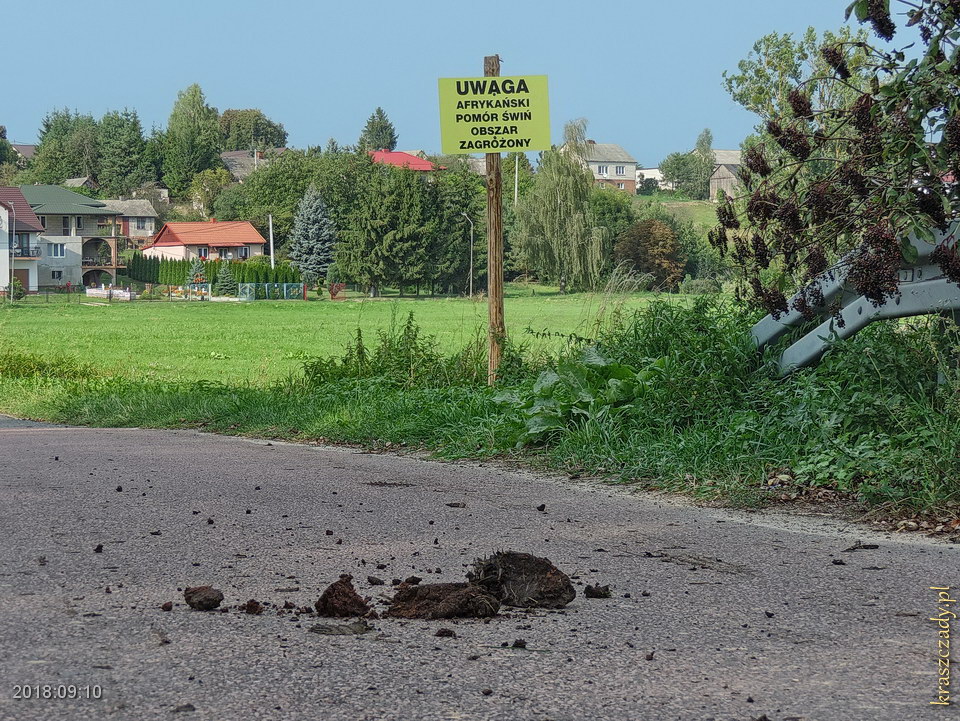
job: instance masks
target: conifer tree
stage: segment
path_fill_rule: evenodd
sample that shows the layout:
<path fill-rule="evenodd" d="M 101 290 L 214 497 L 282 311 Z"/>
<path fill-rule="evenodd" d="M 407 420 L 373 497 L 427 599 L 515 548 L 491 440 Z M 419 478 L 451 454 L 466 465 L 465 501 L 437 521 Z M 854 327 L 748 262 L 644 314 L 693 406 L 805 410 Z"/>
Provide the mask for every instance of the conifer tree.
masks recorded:
<path fill-rule="evenodd" d="M 378 106 L 367 121 L 358 141 L 358 147 L 362 150 L 386 150 L 391 151 L 396 148 L 397 140 L 397 135 L 393 125 L 382 108 Z"/>
<path fill-rule="evenodd" d="M 238 284 L 233 274 L 230 263 L 222 262 L 218 271 L 213 288 L 213 294 L 221 296 L 235 296 L 238 292 Z"/>
<path fill-rule="evenodd" d="M 205 267 L 202 259 L 198 257 L 194 259 L 188 271 L 184 285 L 195 283 L 203 283 L 207 282 Z"/>
<path fill-rule="evenodd" d="M 299 204 L 288 246 L 288 254 L 293 264 L 308 284 L 316 284 L 326 276 L 327 269 L 332 261 L 337 238 L 335 225 L 329 217 L 326 206 L 318 190 L 311 185 Z"/>
<path fill-rule="evenodd" d="M 179 195 L 186 193 L 194 176 L 205 169 L 218 167 L 221 163 L 219 156 L 221 140 L 219 115 L 216 109 L 207 105 L 200 85 L 194 84 L 178 94 L 178 98 L 170 115 L 164 141 L 163 181 L 172 192 Z"/>

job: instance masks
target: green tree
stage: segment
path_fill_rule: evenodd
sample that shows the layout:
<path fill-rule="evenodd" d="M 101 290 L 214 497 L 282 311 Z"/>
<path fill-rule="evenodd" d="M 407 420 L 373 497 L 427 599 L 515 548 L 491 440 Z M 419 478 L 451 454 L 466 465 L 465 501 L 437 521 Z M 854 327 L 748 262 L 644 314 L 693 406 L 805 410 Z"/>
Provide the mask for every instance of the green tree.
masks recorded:
<path fill-rule="evenodd" d="M 13 300 L 21 300 L 25 297 L 26 293 L 22 283 L 19 277 L 14 276 L 12 281 L 10 284 L 10 294 Z"/>
<path fill-rule="evenodd" d="M 105 113 L 99 124 L 99 141 L 100 169 L 97 178 L 105 194 L 111 197 L 127 193 L 143 184 L 150 176 L 144 156 L 146 145 L 140 121 L 136 111 L 125 110 Z"/>
<path fill-rule="evenodd" d="M 651 200 L 641 204 L 637 210 L 638 220 L 655 220 L 665 224 L 671 229 L 681 246 L 681 255 L 687 260 L 682 274 L 688 274 L 695 278 L 705 278 L 721 281 L 729 277 L 731 268 L 729 259 L 723 257 L 719 251 L 712 247 L 705 237 L 705 228 L 688 220 L 683 220 L 676 217 L 663 203 L 656 200 Z"/>
<path fill-rule="evenodd" d="M 283 147 L 287 141 L 287 133 L 282 124 L 273 122 L 260 109 L 227 109 L 220 115 L 219 122 L 223 138 L 223 150 L 227 151 L 257 149 L 262 150 Z"/>
<path fill-rule="evenodd" d="M 209 215 L 213 210 L 215 201 L 219 195 L 232 181 L 230 174 L 225 168 L 219 168 L 203 170 L 194 176 L 190 186 L 190 195 L 194 202 L 202 208 L 203 212 Z"/>
<path fill-rule="evenodd" d="M 486 275 L 485 211 L 486 188 L 482 177 L 473 172 L 463 160 L 438 173 L 428 189 L 434 193 L 432 212 L 436 218 L 436 231 L 432 238 L 432 245 L 428 252 L 428 280 L 445 292 L 468 292 L 470 285 L 469 269 L 470 265 L 471 220 L 473 224 L 474 288 L 479 287 L 480 280 Z"/>
<path fill-rule="evenodd" d="M 694 174 L 693 185 L 690 190 L 691 197 L 698 199 L 707 199 L 709 195 L 709 180 L 716 167 L 716 160 L 712 148 L 712 132 L 708 129 L 704 129 L 698 136 L 693 153 L 693 170 Z"/>
<path fill-rule="evenodd" d="M 163 170 L 164 156 L 166 141 L 166 133 L 161 129 L 154 126 L 151 131 L 150 135 L 146 140 L 143 155 L 143 167 L 145 178 L 145 182 L 159 182 L 163 176 Z"/>
<path fill-rule="evenodd" d="M 19 157 L 7 138 L 7 131 L 5 126 L 0 125 L 0 164 L 15 163 Z"/>
<path fill-rule="evenodd" d="M 685 192 L 695 184 L 696 170 L 693 156 L 689 153 L 673 152 L 666 156 L 659 166 L 665 184 L 669 184 L 673 189 Z"/>
<path fill-rule="evenodd" d="M 709 195 L 709 179 L 715 169 L 715 158 L 712 148 L 712 132 L 706 128 L 698 136 L 694 151 L 686 153 L 676 152 L 670 154 L 661 162 L 660 167 L 664 181 L 672 185 L 677 190 L 694 199 L 706 199 Z"/>
<path fill-rule="evenodd" d="M 238 292 L 238 284 L 234 276 L 229 262 L 220 262 L 213 287 L 213 294 L 220 296 L 236 296 Z"/>
<path fill-rule="evenodd" d="M 248 203 L 245 185 L 235 184 L 224 188 L 214 199 L 212 208 L 213 216 L 220 220 L 246 220 L 250 216 L 247 209 Z"/>
<path fill-rule="evenodd" d="M 381 107 L 377 107 L 368 119 L 361 133 L 358 143 L 358 147 L 363 150 L 395 150 L 397 142 L 397 135 L 394 127 Z"/>
<path fill-rule="evenodd" d="M 819 108 L 836 109 L 844 106 L 857 96 L 867 79 L 866 53 L 856 45 L 867 40 L 867 32 L 844 26 L 835 33 L 826 30 L 820 37 L 814 27 L 809 27 L 799 39 L 788 33 L 782 34 L 775 32 L 764 36 L 755 43 L 747 57 L 738 63 L 737 73 L 723 71 L 723 83 L 726 90 L 736 102 L 759 117 L 757 133 L 765 133 L 765 122 L 773 117 L 792 114 L 790 96 L 804 79 L 804 94 Z M 852 76 L 844 83 L 831 82 L 833 71 L 820 52 L 821 47 L 839 44 L 850 49 L 846 67 Z"/>
<path fill-rule="evenodd" d="M 182 283 L 185 285 L 193 283 L 207 283 L 207 276 L 204 261 L 198 257 L 193 259 L 189 266 L 187 273 Z"/>
<path fill-rule="evenodd" d="M 98 131 L 96 120 L 91 116 L 65 109 L 53 111 L 44 117 L 40 130 L 38 147 L 25 181 L 51 184 L 58 184 L 69 178 L 89 176 L 97 177 L 99 166 Z"/>
<path fill-rule="evenodd" d="M 611 238 L 615 238 L 637 220 L 637 215 L 632 198 L 623 192 L 605 186 L 594 186 L 590 194 L 590 208 L 594 224 L 598 227 L 605 228 Z"/>
<path fill-rule="evenodd" d="M 218 167 L 222 164 L 219 157 L 221 136 L 218 111 L 206 103 L 202 90 L 199 85 L 193 84 L 179 94 L 168 121 L 164 146 L 163 180 L 172 193 L 182 197 L 187 192 L 194 176 L 204 170 Z"/>
<path fill-rule="evenodd" d="M 291 261 L 308 283 L 316 284 L 326 276 L 327 269 L 332 261 L 337 240 L 336 229 L 326 210 L 326 206 L 318 190 L 313 185 L 307 190 L 299 205 L 286 251 Z"/>
<path fill-rule="evenodd" d="M 591 216 L 589 200 L 594 181 L 584 161 L 586 122 L 581 120 L 569 123 L 565 127 L 563 148 L 543 152 L 540 165 L 530 191 L 517 206 L 518 230 L 516 234 L 515 250 L 523 259 L 524 265 L 538 272 L 544 279 L 557 282 L 562 290 L 596 288 L 610 263 L 610 236 L 604 229 L 595 225 Z"/>
<path fill-rule="evenodd" d="M 0 186 L 9 186 L 14 184 L 13 180 L 18 171 L 17 164 L 19 160 L 19 156 L 7 139 L 6 126 L 0 125 Z"/>

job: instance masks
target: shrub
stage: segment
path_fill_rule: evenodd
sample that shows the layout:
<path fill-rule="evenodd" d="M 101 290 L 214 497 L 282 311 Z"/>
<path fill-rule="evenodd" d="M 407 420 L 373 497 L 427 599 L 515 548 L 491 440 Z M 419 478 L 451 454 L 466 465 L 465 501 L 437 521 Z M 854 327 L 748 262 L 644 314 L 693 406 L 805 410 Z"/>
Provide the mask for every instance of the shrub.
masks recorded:
<path fill-rule="evenodd" d="M 26 294 L 25 290 L 19 278 L 15 276 L 10 284 L 10 292 L 13 300 L 22 300 Z"/>
<path fill-rule="evenodd" d="M 709 278 L 693 278 L 687 275 L 681 283 L 679 288 L 681 293 L 694 295 L 699 294 L 716 294 L 722 291 L 721 285 L 717 280 Z"/>
<path fill-rule="evenodd" d="M 617 263 L 630 263 L 638 272 L 652 274 L 656 286 L 667 289 L 673 289 L 682 276 L 684 264 L 680 243 L 670 226 L 660 220 L 648 219 L 633 224 L 619 236 L 614 249 L 614 256 Z"/>

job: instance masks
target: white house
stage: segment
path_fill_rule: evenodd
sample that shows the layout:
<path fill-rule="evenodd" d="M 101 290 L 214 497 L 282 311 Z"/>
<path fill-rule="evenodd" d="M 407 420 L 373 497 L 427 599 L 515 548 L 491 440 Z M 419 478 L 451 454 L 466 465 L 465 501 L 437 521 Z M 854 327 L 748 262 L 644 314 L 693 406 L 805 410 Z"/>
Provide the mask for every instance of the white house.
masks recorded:
<path fill-rule="evenodd" d="M 42 228 L 39 220 L 18 188 L 8 187 L 0 187 L 0 234 L 5 235 L 8 243 L 0 245 L 4 252 L 0 253 L 0 287 L 5 295 L 13 278 L 18 278 L 24 290 L 28 292 L 36 292 L 39 287 L 39 274 L 38 263 L 40 256 L 40 245 L 39 238 Z"/>

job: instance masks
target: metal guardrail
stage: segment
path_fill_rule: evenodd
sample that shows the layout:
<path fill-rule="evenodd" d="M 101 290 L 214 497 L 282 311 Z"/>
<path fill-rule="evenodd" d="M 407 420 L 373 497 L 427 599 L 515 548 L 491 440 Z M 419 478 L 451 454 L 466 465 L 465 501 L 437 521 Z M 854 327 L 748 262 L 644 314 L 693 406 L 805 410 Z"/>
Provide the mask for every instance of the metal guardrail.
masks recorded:
<path fill-rule="evenodd" d="M 824 298 L 810 323 L 812 328 L 791 343 L 780 355 L 779 365 L 782 376 L 797 369 L 817 363 L 834 341 L 851 337 L 873 321 L 927 314 L 946 313 L 960 314 L 960 287 L 945 278 L 940 267 L 929 263 L 929 257 L 938 244 L 951 237 L 960 234 L 960 223 L 956 223 L 946 233 L 940 234 L 932 244 L 910 237 L 909 242 L 917 252 L 916 264 L 902 266 L 899 275 L 898 294 L 877 307 L 860 294 L 847 282 L 845 258 L 818 278 Z M 793 330 L 805 326 L 809 322 L 791 306 L 799 294 L 787 301 L 791 309 L 776 320 L 770 314 L 753 326 L 752 335 L 755 345 L 761 349 L 776 342 Z M 834 318 L 830 307 L 837 307 L 841 323 Z"/>

